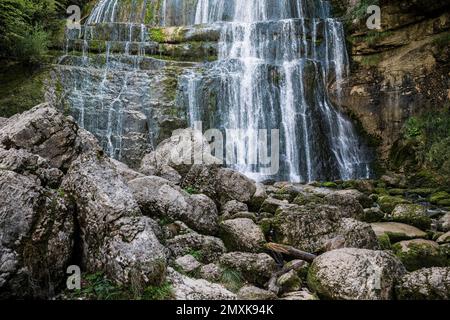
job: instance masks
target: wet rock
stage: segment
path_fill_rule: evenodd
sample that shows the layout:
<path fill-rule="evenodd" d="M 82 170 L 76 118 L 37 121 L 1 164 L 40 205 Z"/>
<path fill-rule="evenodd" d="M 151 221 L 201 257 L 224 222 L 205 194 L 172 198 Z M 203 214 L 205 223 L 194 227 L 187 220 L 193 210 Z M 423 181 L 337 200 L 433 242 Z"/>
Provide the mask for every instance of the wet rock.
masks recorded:
<path fill-rule="evenodd" d="M 223 221 L 220 225 L 221 238 L 224 242 L 228 250 L 232 251 L 255 252 L 261 252 L 266 242 L 263 234 L 259 226 L 255 224 L 252 220 L 245 218 L 240 218 L 236 219 Z"/>
<path fill-rule="evenodd" d="M 269 291 L 253 286 L 244 286 L 237 292 L 238 299 L 243 300 L 257 301 L 258 300 L 276 300 L 277 296 L 273 293 Z"/>
<path fill-rule="evenodd" d="M 441 268 L 435 267 L 436 268 L 423 269 L 407 274 L 400 279 L 396 287 L 396 294 L 398 299 L 403 300 L 450 300 L 450 267 Z"/>
<path fill-rule="evenodd" d="M 3 126 L 0 131 L 0 145 L 5 149 L 23 149 L 29 152 L 40 156 L 48 161 L 51 167 L 60 169 L 67 170 L 70 164 L 76 157 L 79 150 L 79 140 L 77 134 L 78 126 L 72 121 L 47 104 L 41 104 L 28 111 L 10 118 Z"/>
<path fill-rule="evenodd" d="M 411 225 L 423 230 L 428 230 L 431 226 L 431 218 L 427 214 L 426 208 L 420 205 L 410 204 L 400 204 L 395 207 L 392 213 L 392 219 L 397 222 L 404 223 Z"/>
<path fill-rule="evenodd" d="M 0 247 L 0 298 L 50 298 L 60 289 L 65 277 L 66 268 L 71 258 L 74 239 L 73 209 L 68 201 L 58 193 L 45 190 L 41 187 L 38 179 L 21 175 L 12 171 L 0 170 L 0 232 L 1 236 Z"/>
<path fill-rule="evenodd" d="M 316 258 L 311 267 L 308 274 L 308 281 L 309 287 L 315 291 L 319 296 L 328 299 L 347 300 L 388 300 L 394 298 L 394 286 L 396 281 L 406 273 L 402 263 L 392 254 L 382 251 L 376 251 L 361 249 L 345 248 L 326 253 Z"/>
<path fill-rule="evenodd" d="M 343 219 L 350 213 L 346 212 L 342 212 L 340 208 L 326 205 L 312 205 L 308 206 L 290 206 L 286 208 L 278 210 L 277 214 L 272 220 L 272 227 L 276 236 L 276 242 L 293 246 L 301 250 L 312 253 L 323 251 L 329 241 L 338 237 L 344 238 L 344 247 L 357 247 L 371 249 L 378 249 L 378 245 L 375 233 L 371 230 L 370 225 L 349 218 Z"/>
<path fill-rule="evenodd" d="M 138 285 L 143 288 L 151 284 L 159 284 L 164 278 L 166 267 L 166 260 L 165 249 L 159 242 L 153 231 L 151 219 L 143 216 L 130 190 L 108 158 L 100 156 L 94 152 L 88 152 L 80 155 L 72 164 L 60 187 L 72 197 L 76 199 L 78 220 L 83 248 L 82 260 L 86 271 L 93 273 L 103 269 L 107 276 L 121 285 Z"/>
<path fill-rule="evenodd" d="M 202 264 L 195 259 L 192 255 L 185 255 L 187 256 L 180 257 L 176 259 L 174 263 L 178 270 L 183 273 L 188 274 L 195 272 L 201 268 Z"/>
<path fill-rule="evenodd" d="M 211 283 L 203 279 L 193 279 L 183 275 L 170 268 L 168 268 L 167 281 L 171 284 L 175 300 L 236 300 L 236 295 L 229 291 L 221 285 Z"/>
<path fill-rule="evenodd" d="M 440 247 L 436 242 L 422 239 L 417 239 L 413 240 L 400 242 L 394 245 L 393 249 L 408 271 L 414 271 L 422 268 L 433 267 L 439 267 L 446 266 L 448 262 L 445 253 L 441 251 Z"/>
<path fill-rule="evenodd" d="M 264 286 L 271 277 L 273 273 L 277 270 L 277 265 L 274 259 L 268 255 L 263 253 L 257 254 L 253 253 L 231 252 L 223 255 L 220 259 L 220 263 L 222 267 L 235 270 L 241 274 L 244 278 L 246 280 L 253 284 L 260 286 Z"/>

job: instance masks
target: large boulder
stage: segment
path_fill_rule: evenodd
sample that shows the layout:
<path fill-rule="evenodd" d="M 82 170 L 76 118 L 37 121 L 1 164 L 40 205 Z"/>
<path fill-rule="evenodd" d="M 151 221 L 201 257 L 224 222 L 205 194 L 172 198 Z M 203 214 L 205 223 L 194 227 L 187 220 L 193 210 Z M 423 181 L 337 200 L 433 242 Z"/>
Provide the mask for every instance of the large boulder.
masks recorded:
<path fill-rule="evenodd" d="M 439 229 L 442 231 L 446 232 L 450 231 L 450 213 L 445 213 L 439 220 Z"/>
<path fill-rule="evenodd" d="M 358 200 L 357 196 L 345 190 L 346 191 L 334 192 L 325 196 L 324 199 L 325 203 L 334 206 L 339 207 L 340 211 L 344 213 L 348 217 L 359 219 L 364 215 L 363 207 Z"/>
<path fill-rule="evenodd" d="M 186 223 L 190 227 L 200 232 L 208 234 L 213 234 L 217 233 L 219 216 L 215 203 L 205 195 L 190 195 L 186 192 L 175 186 L 169 181 L 159 177 L 153 176 L 148 176 L 129 181 L 128 184 L 135 198 L 144 214 L 154 217 L 168 218 L 174 220 L 180 220 Z"/>
<path fill-rule="evenodd" d="M 186 232 L 179 234 L 172 238 L 167 240 L 165 244 L 170 251 L 172 257 L 180 257 L 195 252 L 199 255 L 201 263 L 210 263 L 218 260 L 221 255 L 227 251 L 222 240 L 216 237 L 203 235 L 190 230 Z"/>
<path fill-rule="evenodd" d="M 79 151 L 79 139 L 77 135 L 78 127 L 74 121 L 69 119 L 47 104 L 41 104 L 22 114 L 16 115 L 10 118 L 3 126 L 0 131 L 0 146 L 6 149 L 23 149 L 29 152 L 40 156 L 48 160 L 51 167 L 66 170 L 72 161 L 76 158 Z"/>
<path fill-rule="evenodd" d="M 237 295 L 240 300 L 248 300 L 252 301 L 263 300 L 276 300 L 277 296 L 273 293 L 269 291 L 250 285 L 248 285 L 243 287 L 238 291 Z"/>
<path fill-rule="evenodd" d="M 446 266 L 448 263 L 446 255 L 436 242 L 422 239 L 414 239 L 416 240 L 403 241 L 395 244 L 393 247 L 395 253 L 406 267 L 408 271 L 414 271 L 422 268 L 431 267 L 439 267 Z"/>
<path fill-rule="evenodd" d="M 254 223 L 251 219 L 243 218 L 236 219 L 223 221 L 220 225 L 221 236 L 228 250 L 233 251 L 256 252 L 261 252 L 266 241 L 265 240 L 264 235 L 259 226 Z"/>
<path fill-rule="evenodd" d="M 170 268 L 168 268 L 167 282 L 171 285 L 175 301 L 176 300 L 234 300 L 237 298 L 235 294 L 229 291 L 223 286 L 218 284 L 214 284 L 203 279 L 193 279 L 183 275 Z"/>
<path fill-rule="evenodd" d="M 430 229 L 431 225 L 431 218 L 427 214 L 426 208 L 420 205 L 412 204 L 398 204 L 394 209 L 392 213 L 392 217 L 393 221 L 397 222 L 404 223 L 414 226 L 422 230 L 426 230 Z"/>
<path fill-rule="evenodd" d="M 389 253 L 382 251 L 376 251 L 361 249 L 346 248 L 328 252 L 315 259 L 309 270 L 308 277 L 308 281 L 309 287 L 317 293 L 321 298 L 341 300 L 386 300 L 393 299 L 394 295 L 394 288 L 396 281 L 404 275 L 406 271 L 402 264 L 396 257 Z"/>
<path fill-rule="evenodd" d="M 371 228 L 370 225 L 350 218 L 353 215 L 347 211 L 342 212 L 340 208 L 326 205 L 317 205 L 301 206 L 291 205 L 278 210 L 276 216 L 272 219 L 271 226 L 273 229 L 277 242 L 288 245 L 291 245 L 301 250 L 313 253 L 323 251 L 330 241 L 339 237 L 344 239 L 343 246 L 371 249 L 378 249 L 379 247 L 375 234 Z"/>
<path fill-rule="evenodd" d="M 82 260 L 86 271 L 93 272 L 104 270 L 107 276 L 122 285 L 138 285 L 143 288 L 150 284 L 159 284 L 164 278 L 166 267 L 166 260 L 165 249 L 159 242 L 152 228 L 154 224 L 151 219 L 143 216 L 130 190 L 109 159 L 103 156 L 96 151 L 95 145 L 91 145 L 72 164 L 60 187 L 75 200 L 77 205 L 77 217 L 82 245 Z"/>
<path fill-rule="evenodd" d="M 450 300 L 450 267 L 435 267 L 427 269 L 426 268 L 404 275 L 399 281 L 396 287 L 396 294 L 398 299 L 403 300 Z"/>
<path fill-rule="evenodd" d="M 268 255 L 264 253 L 257 254 L 255 253 L 231 252 L 223 255 L 220 259 L 220 263 L 222 267 L 234 270 L 241 274 L 244 279 L 253 284 L 260 286 L 265 286 L 266 282 L 270 279 L 272 275 L 278 268 L 278 267 L 274 259 Z"/>
<path fill-rule="evenodd" d="M 74 243 L 74 232 L 73 209 L 62 194 L 42 188 L 38 179 L 32 176 L 24 176 L 14 172 L 0 169 L 0 298 L 50 298 L 60 289 L 64 279 L 67 267 L 72 256 L 72 251 Z"/>
<path fill-rule="evenodd" d="M 384 236 L 388 236 L 391 242 L 397 242 L 402 240 L 406 240 L 418 238 L 424 238 L 428 235 L 425 232 L 415 227 L 405 224 L 393 222 L 382 222 L 378 223 L 372 223 L 371 226 L 378 238 L 379 237 Z"/>

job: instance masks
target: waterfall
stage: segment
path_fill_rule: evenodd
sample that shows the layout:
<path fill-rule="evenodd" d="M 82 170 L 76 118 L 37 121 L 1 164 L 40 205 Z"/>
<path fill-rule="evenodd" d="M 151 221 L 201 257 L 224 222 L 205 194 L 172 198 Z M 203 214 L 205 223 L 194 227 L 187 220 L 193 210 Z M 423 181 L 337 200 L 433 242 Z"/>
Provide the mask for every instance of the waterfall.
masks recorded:
<path fill-rule="evenodd" d="M 263 166 L 255 165 L 248 159 L 254 159 L 255 131 L 259 129 L 280 129 L 281 169 L 276 178 L 298 182 L 339 179 L 368 178 L 370 174 L 370 158 L 366 147 L 356 133 L 352 122 L 329 102 L 327 90 L 329 82 L 335 80 L 339 91 L 341 82 L 348 73 L 348 61 L 342 23 L 330 17 L 329 3 L 325 1 L 297 0 L 198 0 L 194 23 L 203 24 L 222 22 L 218 61 L 210 65 L 209 69 L 200 73 L 190 72 L 185 76 L 187 103 L 191 124 L 200 121 L 206 122 L 208 126 L 226 131 L 230 129 L 240 129 L 245 132 L 237 142 L 235 153 L 241 155 L 241 161 L 230 165 L 258 180 L 269 178 L 260 173 Z M 215 114 L 211 115 L 205 103 L 214 98 Z"/>

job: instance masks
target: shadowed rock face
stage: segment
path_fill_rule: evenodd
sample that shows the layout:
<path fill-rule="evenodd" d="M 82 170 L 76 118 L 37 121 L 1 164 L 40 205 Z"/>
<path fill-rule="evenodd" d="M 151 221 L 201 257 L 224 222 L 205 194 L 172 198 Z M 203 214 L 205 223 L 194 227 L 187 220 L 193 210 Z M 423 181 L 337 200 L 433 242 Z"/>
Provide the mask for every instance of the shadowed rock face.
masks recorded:
<path fill-rule="evenodd" d="M 379 142 L 378 150 L 382 160 L 387 159 L 396 142 L 400 137 L 401 129 L 408 118 L 433 110 L 444 108 L 449 96 L 448 73 L 450 72 L 448 39 L 450 27 L 449 1 L 428 1 L 424 0 L 414 1 L 394 0 L 396 1 L 380 1 L 382 16 L 382 31 L 371 31 L 367 29 L 364 18 L 348 25 L 348 38 L 351 43 L 351 58 L 353 62 L 351 76 L 339 84 L 330 84 L 333 102 L 347 110 L 358 118 L 364 129 L 374 140 Z M 334 0 L 333 4 L 342 6 L 343 12 L 350 12 L 359 5 L 360 1 Z M 337 87 L 342 89 L 339 97 Z"/>

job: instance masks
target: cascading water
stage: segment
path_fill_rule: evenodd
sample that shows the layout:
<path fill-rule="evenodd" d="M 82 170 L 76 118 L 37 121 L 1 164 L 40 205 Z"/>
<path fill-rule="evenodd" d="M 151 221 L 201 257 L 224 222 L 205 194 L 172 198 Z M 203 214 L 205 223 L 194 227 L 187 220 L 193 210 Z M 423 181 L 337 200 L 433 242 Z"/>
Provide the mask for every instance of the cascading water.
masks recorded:
<path fill-rule="evenodd" d="M 347 74 L 348 64 L 342 25 L 339 21 L 331 18 L 327 1 L 292 0 L 199 0 L 195 16 L 195 24 L 210 24 L 223 21 L 219 46 L 219 60 L 205 70 L 191 72 L 186 75 L 185 93 L 191 124 L 201 121 L 209 127 L 223 130 L 240 129 L 243 135 L 237 140 L 234 151 L 239 162 L 230 165 L 258 180 L 268 178 L 261 174 L 262 167 L 248 160 L 255 159 L 255 147 L 258 143 L 255 133 L 258 129 L 280 129 L 281 165 L 276 178 L 299 182 L 330 179 L 368 178 L 370 174 L 368 153 L 350 121 L 330 104 L 327 94 L 327 84 L 334 79 L 338 85 Z"/>
<path fill-rule="evenodd" d="M 344 37 L 341 22 L 331 18 L 328 2 L 315 0 L 196 0 L 195 5 L 184 0 L 99 0 L 82 29 L 69 31 L 64 55 L 60 60 L 60 68 L 56 71 L 64 89 L 63 107 L 69 109 L 80 126 L 95 134 L 108 154 L 134 167 L 138 167 L 143 155 L 178 127 L 185 125 L 182 117 L 193 125 L 202 120 L 203 129 L 214 128 L 221 129 L 226 135 L 226 139 L 235 142 L 231 153 L 237 162 L 230 165 L 258 180 L 273 178 L 280 180 L 302 181 L 365 178 L 369 176 L 370 156 L 361 140 L 357 136 L 351 122 L 328 101 L 327 86 L 334 81 L 338 85 L 346 75 L 348 66 Z M 211 58 L 210 48 L 218 52 L 218 61 L 206 63 L 161 60 L 159 55 L 166 50 L 189 50 L 193 38 L 198 48 L 205 44 L 205 58 Z M 270 142 L 263 148 L 257 143 L 262 141 L 257 129 L 263 129 L 269 135 L 272 128 L 280 131 L 280 169 L 275 175 L 267 176 L 263 169 L 268 165 L 261 161 L 261 156 L 277 149 Z M 159 26 L 195 25 L 185 35 L 192 40 L 180 44 L 158 43 L 152 37 L 161 33 Z M 198 40 L 197 34 L 202 27 L 207 36 Z M 217 47 L 215 41 L 219 35 L 220 39 Z M 241 129 L 237 135 L 232 129 Z M 162 123 L 167 123 L 167 128 L 162 128 Z M 195 54 L 187 54 L 191 59 Z"/>

